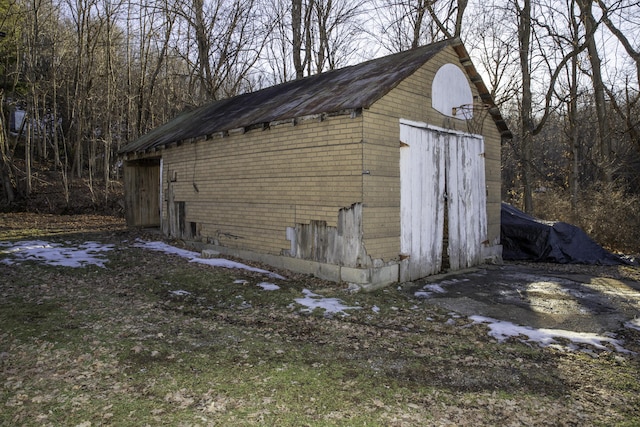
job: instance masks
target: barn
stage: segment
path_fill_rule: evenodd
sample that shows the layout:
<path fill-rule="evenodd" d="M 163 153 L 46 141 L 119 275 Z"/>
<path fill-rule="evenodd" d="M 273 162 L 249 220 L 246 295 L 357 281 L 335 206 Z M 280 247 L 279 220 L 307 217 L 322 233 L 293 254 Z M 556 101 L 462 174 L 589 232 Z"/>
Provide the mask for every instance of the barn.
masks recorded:
<path fill-rule="evenodd" d="M 457 270 L 501 258 L 500 233 L 500 142 L 511 135 L 459 38 L 445 41 L 211 103 L 183 114 L 125 146 L 121 151 L 124 162 L 126 220 L 129 226 L 160 227 L 166 236 L 182 239 L 196 247 L 338 281 L 348 282 L 370 289 L 396 282 L 411 281 L 446 270 Z"/>

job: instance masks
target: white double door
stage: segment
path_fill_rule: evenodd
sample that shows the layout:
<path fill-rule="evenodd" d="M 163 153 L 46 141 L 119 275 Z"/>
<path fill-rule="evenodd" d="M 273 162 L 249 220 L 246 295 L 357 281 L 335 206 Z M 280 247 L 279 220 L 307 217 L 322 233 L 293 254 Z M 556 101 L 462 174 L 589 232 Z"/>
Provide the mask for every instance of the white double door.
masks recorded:
<path fill-rule="evenodd" d="M 482 247 L 487 240 L 487 229 L 484 142 L 482 136 L 439 128 L 422 123 L 401 120 L 400 127 L 401 243 L 401 254 L 407 261 L 402 264 L 401 281 L 413 280 L 440 272 L 442 268 L 445 234 L 445 214 L 447 217 L 447 253 L 451 270 L 457 270 L 482 263 Z"/>

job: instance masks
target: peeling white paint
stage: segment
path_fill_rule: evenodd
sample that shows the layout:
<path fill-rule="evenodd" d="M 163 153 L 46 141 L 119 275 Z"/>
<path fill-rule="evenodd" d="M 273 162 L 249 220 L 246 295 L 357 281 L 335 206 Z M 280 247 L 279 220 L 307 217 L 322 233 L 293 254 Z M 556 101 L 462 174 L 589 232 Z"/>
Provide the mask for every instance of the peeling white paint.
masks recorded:
<path fill-rule="evenodd" d="M 371 266 L 372 262 L 368 256 L 362 240 L 362 203 L 355 203 L 351 207 L 340 209 L 338 216 L 337 227 L 328 226 L 325 221 L 312 221 L 308 224 L 298 224 L 293 228 L 287 228 L 286 237 L 291 243 L 290 255 L 299 258 L 326 263 L 351 267 Z"/>
<path fill-rule="evenodd" d="M 401 216 L 401 256 L 408 258 L 400 280 L 412 280 L 439 272 L 442 268 L 445 204 L 448 212 L 448 252 L 451 269 L 455 270 L 482 263 L 482 247 L 487 238 L 486 194 L 484 154 L 484 142 L 482 136 L 450 131 L 420 123 L 401 120 L 400 139 L 402 143 L 400 150 Z"/>

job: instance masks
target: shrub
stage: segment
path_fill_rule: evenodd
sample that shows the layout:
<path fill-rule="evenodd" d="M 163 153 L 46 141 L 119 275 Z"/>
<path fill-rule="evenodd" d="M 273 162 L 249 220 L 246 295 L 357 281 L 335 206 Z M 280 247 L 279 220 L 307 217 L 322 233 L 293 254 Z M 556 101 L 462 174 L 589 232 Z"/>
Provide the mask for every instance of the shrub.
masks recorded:
<path fill-rule="evenodd" d="M 580 195 L 575 215 L 572 214 L 569 191 L 557 190 L 551 190 L 534 194 L 535 217 L 551 221 L 563 221 L 579 226 L 592 238 L 610 251 L 628 254 L 640 254 L 640 196 L 633 194 L 614 184 L 600 184 L 584 190 Z"/>

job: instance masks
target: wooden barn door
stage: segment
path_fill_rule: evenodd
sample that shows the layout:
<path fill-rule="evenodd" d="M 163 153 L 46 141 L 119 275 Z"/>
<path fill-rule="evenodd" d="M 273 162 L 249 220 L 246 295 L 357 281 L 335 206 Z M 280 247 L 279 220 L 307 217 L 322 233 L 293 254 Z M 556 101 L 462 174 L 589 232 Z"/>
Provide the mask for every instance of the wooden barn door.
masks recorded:
<path fill-rule="evenodd" d="M 124 169 L 125 199 L 125 213 L 127 224 L 131 226 L 156 227 L 160 225 L 160 159 L 146 159 L 142 160 L 126 161 Z"/>
<path fill-rule="evenodd" d="M 481 136 L 455 132 L 403 120 L 401 124 L 400 174 L 401 192 L 401 254 L 408 259 L 401 275 L 401 280 L 413 280 L 437 273 L 442 269 L 442 263 L 445 237 L 448 243 L 446 248 L 451 270 L 456 270 L 481 263 L 481 247 L 486 238 L 486 200 L 484 156 L 484 142 Z M 447 236 L 445 236 L 445 214 L 447 217 Z"/>

